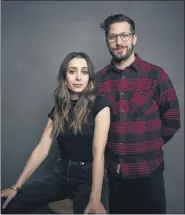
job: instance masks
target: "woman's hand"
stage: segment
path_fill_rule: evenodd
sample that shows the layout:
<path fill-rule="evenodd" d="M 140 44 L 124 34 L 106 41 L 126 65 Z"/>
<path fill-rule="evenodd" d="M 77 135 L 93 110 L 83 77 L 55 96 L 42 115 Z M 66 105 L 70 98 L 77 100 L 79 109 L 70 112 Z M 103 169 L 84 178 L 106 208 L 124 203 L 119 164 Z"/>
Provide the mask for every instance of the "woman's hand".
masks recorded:
<path fill-rule="evenodd" d="M 5 202 L 4 202 L 2 207 L 3 209 L 6 208 L 6 207 L 11 200 L 16 196 L 17 192 L 17 190 L 16 189 L 8 188 L 1 191 L 1 198 L 4 197 L 6 198 Z"/>
<path fill-rule="evenodd" d="M 94 202 L 90 201 L 87 206 L 84 212 L 84 214 L 107 214 L 107 213 L 103 205 L 100 201 L 98 202 Z"/>

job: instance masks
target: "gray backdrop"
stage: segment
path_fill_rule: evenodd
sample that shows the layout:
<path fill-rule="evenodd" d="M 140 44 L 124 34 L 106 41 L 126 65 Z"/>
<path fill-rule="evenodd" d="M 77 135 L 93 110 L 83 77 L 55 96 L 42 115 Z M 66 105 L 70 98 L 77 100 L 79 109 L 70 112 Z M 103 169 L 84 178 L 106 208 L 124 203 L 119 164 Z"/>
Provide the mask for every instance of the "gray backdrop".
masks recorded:
<path fill-rule="evenodd" d="M 176 88 L 180 103 L 182 124 L 182 127 L 172 140 L 165 147 L 165 161 L 166 165 L 165 176 L 165 181 L 167 201 L 167 213 L 184 213 L 184 136 L 183 132 L 184 124 L 184 66 L 183 62 L 184 56 L 184 1 L 149 2 L 119 1 L 97 1 L 93 2 L 89 1 L 84 2 L 70 1 L 62 2 L 58 1 L 36 2 L 38 1 L 12 2 L 2 2 L 1 8 L 2 12 L 2 108 L 2 145 L 1 149 L 2 153 L 2 186 L 3 188 L 15 183 L 26 162 L 31 152 L 37 144 L 39 140 L 47 120 L 47 115 L 53 105 L 53 93 L 56 86 L 56 76 L 63 58 L 67 54 L 72 51 L 83 51 L 89 54 L 93 61 L 97 70 L 109 63 L 110 57 L 105 42 L 103 31 L 100 30 L 99 25 L 109 14 L 122 13 L 129 16 L 135 20 L 138 39 L 136 50 L 143 59 L 163 67 L 171 78 Z M 57 156 L 56 146 L 54 144 L 49 156 L 38 171 L 34 174 L 31 180 L 49 173 L 52 168 Z"/>

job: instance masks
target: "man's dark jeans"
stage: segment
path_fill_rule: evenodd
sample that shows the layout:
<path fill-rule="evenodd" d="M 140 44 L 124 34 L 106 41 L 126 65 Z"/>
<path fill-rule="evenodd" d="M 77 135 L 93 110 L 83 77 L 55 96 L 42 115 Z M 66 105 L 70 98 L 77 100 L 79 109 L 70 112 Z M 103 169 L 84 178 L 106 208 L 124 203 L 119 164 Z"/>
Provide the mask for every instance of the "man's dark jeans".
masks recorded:
<path fill-rule="evenodd" d="M 117 214 L 166 214 L 166 204 L 165 193 L 163 173 L 161 172 L 156 172 L 147 177 L 136 179 L 124 179 L 119 175 L 108 172 L 110 195 L 109 199 L 110 213 Z"/>

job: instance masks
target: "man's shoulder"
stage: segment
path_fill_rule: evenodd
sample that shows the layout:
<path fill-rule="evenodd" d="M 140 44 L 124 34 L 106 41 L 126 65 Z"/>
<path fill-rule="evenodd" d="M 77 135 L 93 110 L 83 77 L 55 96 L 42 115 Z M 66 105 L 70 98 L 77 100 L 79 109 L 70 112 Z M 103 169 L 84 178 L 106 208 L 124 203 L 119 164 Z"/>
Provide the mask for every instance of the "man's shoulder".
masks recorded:
<path fill-rule="evenodd" d="M 157 76 L 162 75 L 167 75 L 167 74 L 164 69 L 164 68 L 156 64 L 151 63 L 151 62 L 145 60 L 141 60 L 140 63 L 140 71 L 143 72 L 141 71 L 146 71 L 152 74 Z"/>
<path fill-rule="evenodd" d="M 104 82 L 105 80 L 105 74 L 107 73 L 109 65 L 108 65 L 104 67 L 97 72 L 95 76 L 95 80 L 97 85 L 98 85 Z"/>
<path fill-rule="evenodd" d="M 104 75 L 108 70 L 109 65 L 104 66 L 102 69 L 101 69 L 97 71 L 96 76 L 103 75 Z"/>

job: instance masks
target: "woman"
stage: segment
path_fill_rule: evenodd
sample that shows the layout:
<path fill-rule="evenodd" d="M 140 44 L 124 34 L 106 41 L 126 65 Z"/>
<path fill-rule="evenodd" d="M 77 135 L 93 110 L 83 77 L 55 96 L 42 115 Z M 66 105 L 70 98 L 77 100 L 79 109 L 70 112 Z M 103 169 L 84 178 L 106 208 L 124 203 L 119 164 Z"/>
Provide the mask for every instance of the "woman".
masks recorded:
<path fill-rule="evenodd" d="M 22 173 L 16 183 L 9 188 L 1 191 L 1 197 L 6 197 L 2 209 L 2 213 L 28 213 L 50 202 L 66 198 L 71 198 L 74 203 L 74 209 L 75 213 L 105 213 L 108 209 L 108 184 L 106 172 L 104 169 L 104 152 L 107 140 L 110 122 L 110 110 L 107 102 L 104 97 L 95 96 L 95 73 L 93 65 L 89 57 L 84 52 L 76 53 L 74 52 L 67 55 L 63 61 L 58 76 L 59 85 L 55 92 L 55 106 L 48 115 L 49 118 L 39 143 L 32 153 Z M 24 185 L 26 181 L 39 166 L 48 155 L 51 145 L 57 138 L 60 152 L 60 156 L 54 169 L 50 175 L 40 180 Z"/>

